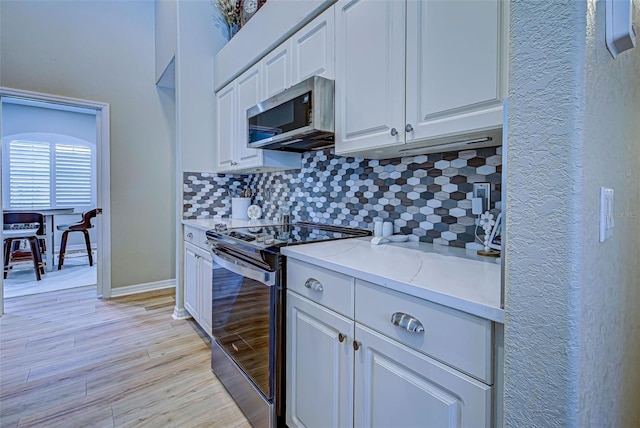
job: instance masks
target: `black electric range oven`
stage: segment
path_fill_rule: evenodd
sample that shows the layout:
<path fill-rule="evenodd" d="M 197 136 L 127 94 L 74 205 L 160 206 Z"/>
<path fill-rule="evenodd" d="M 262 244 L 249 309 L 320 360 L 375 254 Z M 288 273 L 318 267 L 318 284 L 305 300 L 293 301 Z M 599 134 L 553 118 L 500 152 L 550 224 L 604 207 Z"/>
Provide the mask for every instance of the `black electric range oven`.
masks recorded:
<path fill-rule="evenodd" d="M 366 230 L 309 223 L 294 223 L 281 225 L 227 229 L 222 225 L 206 232 L 213 259 L 212 320 L 213 335 L 212 350 L 212 369 L 234 399 L 254 427 L 285 427 L 285 327 L 286 267 L 285 258 L 279 251 L 284 246 L 331 240 L 368 236 L 370 232 Z"/>

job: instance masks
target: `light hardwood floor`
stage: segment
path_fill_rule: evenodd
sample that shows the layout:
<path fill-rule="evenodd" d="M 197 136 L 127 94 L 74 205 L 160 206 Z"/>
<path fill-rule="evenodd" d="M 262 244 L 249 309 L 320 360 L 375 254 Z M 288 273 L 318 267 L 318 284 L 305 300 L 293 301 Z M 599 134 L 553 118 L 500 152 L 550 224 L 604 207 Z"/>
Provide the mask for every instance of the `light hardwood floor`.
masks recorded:
<path fill-rule="evenodd" d="M 95 287 L 82 287 L 5 300 L 5 314 L 0 319 L 0 427 L 195 427 L 250 427 L 246 419 L 210 369 L 210 341 L 191 320 L 175 320 L 171 317 L 174 305 L 174 290 L 168 290 L 102 300 L 95 298 Z"/>

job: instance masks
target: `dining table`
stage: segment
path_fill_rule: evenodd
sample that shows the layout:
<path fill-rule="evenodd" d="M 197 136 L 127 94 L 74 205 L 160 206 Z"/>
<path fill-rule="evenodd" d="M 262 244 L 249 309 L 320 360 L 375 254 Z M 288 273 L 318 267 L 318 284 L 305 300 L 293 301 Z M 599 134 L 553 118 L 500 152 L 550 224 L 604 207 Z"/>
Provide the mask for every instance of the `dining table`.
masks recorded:
<path fill-rule="evenodd" d="M 31 209 L 26 208 L 22 209 L 4 209 L 3 212 L 33 212 L 42 214 L 45 219 L 45 229 L 46 263 L 45 267 L 46 271 L 53 271 L 54 265 L 54 231 L 55 233 L 54 218 L 57 215 L 67 215 L 74 214 L 75 210 L 74 208 L 61 208 L 45 209 L 37 208 Z"/>

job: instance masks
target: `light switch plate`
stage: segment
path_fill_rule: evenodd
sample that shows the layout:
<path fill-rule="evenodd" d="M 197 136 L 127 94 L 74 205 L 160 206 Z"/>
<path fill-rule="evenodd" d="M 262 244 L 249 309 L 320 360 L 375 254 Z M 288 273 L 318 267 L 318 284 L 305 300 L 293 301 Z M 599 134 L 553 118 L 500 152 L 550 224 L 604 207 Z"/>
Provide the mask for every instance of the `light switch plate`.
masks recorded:
<path fill-rule="evenodd" d="M 600 192 L 600 242 L 603 242 L 613 236 L 614 221 L 613 202 L 613 197 L 614 193 L 613 189 L 601 187 Z"/>
<path fill-rule="evenodd" d="M 636 46 L 636 37 L 633 25 L 633 0 L 605 0 L 606 13 L 605 34 L 607 47 L 614 59 L 619 54 Z"/>

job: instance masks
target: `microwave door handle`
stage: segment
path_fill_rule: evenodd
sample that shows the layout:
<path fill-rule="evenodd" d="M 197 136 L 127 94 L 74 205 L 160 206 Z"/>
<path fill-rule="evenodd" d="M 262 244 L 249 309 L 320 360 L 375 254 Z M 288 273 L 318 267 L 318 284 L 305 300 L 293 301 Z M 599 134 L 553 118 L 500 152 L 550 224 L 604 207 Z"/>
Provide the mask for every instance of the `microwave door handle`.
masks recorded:
<path fill-rule="evenodd" d="M 267 271 L 250 265 L 232 257 L 230 257 L 212 248 L 212 255 L 213 261 L 223 268 L 238 275 L 260 282 L 268 286 L 272 286 L 275 285 L 276 277 L 276 273 Z"/>

